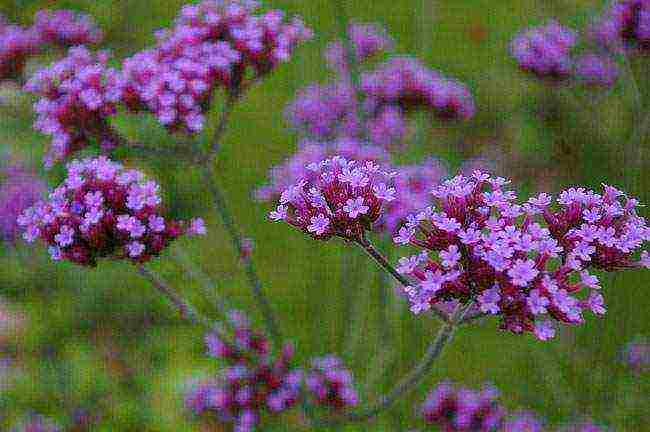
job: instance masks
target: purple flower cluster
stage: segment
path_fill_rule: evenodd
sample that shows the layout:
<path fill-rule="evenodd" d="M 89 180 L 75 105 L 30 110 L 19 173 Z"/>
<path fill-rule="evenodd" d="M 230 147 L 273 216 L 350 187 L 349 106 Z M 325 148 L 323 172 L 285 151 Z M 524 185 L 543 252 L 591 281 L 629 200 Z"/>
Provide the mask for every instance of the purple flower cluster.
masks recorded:
<path fill-rule="evenodd" d="M 36 13 L 34 20 L 33 30 L 38 34 L 41 42 L 62 47 L 70 47 L 78 45 L 96 44 L 101 42 L 103 36 L 102 32 L 91 17 L 86 14 L 77 13 L 70 10 L 41 10 Z"/>
<path fill-rule="evenodd" d="M 41 42 L 38 34 L 31 29 L 24 28 L 16 25 L 8 25 L 0 18 L 0 81 L 7 80 L 13 80 L 21 78 L 27 59 L 41 51 Z"/>
<path fill-rule="evenodd" d="M 12 432 L 60 432 L 61 428 L 52 420 L 39 415 L 33 415 L 28 419 L 23 422 L 20 426 L 14 428 Z"/>
<path fill-rule="evenodd" d="M 210 333 L 206 338 L 208 353 L 211 357 L 223 360 L 227 365 L 215 379 L 198 383 L 186 395 L 186 408 L 197 416 L 210 418 L 219 422 L 233 424 L 235 432 L 253 431 L 261 421 L 264 414 L 274 415 L 289 409 L 297 403 L 303 376 L 301 371 L 290 367 L 293 351 L 291 344 L 286 344 L 277 358 L 273 358 L 270 352 L 270 344 L 265 336 L 252 330 L 246 319 L 240 313 L 231 313 L 230 319 L 234 332 L 232 340 L 227 340 L 222 336 Z"/>
<path fill-rule="evenodd" d="M 365 134 L 372 143 L 386 147 L 402 143 L 409 133 L 409 114 L 417 110 L 426 111 L 443 120 L 468 119 L 474 114 L 474 102 L 467 88 L 457 81 L 443 77 L 440 73 L 426 67 L 416 59 L 408 57 L 395 57 L 361 74 L 359 93 L 363 103 L 359 110 L 355 92 L 346 70 L 344 50 L 341 42 L 334 42 L 327 51 L 326 59 L 342 76 L 334 82 L 322 85 L 313 84 L 300 91 L 286 110 L 287 121 L 297 130 L 310 137 L 322 140 L 331 140 L 341 136 L 354 137 Z M 374 24 L 355 24 L 350 29 L 351 42 L 358 62 L 362 62 L 368 58 L 392 46 L 392 41 L 380 27 Z M 363 125 L 359 117 L 359 111 L 363 114 Z"/>
<path fill-rule="evenodd" d="M 650 342 L 644 340 L 630 342 L 623 353 L 625 362 L 636 375 L 643 373 L 650 372 Z"/>
<path fill-rule="evenodd" d="M 312 359 L 312 366 L 305 379 L 306 385 L 308 392 L 313 398 L 316 405 L 323 406 L 336 410 L 343 410 L 358 405 L 358 395 L 353 386 L 353 376 L 351 372 L 343 366 L 341 359 L 332 355 Z"/>
<path fill-rule="evenodd" d="M 14 242 L 20 230 L 17 223 L 17 219 L 25 209 L 33 205 L 42 198 L 45 192 L 46 188 L 45 184 L 37 177 L 19 164 L 12 164 L 0 170 L 0 240 L 8 242 Z"/>
<path fill-rule="evenodd" d="M 573 52 L 577 46 L 579 38 L 577 32 L 553 20 L 544 25 L 530 28 L 522 32 L 513 39 L 510 46 L 511 54 L 523 71 L 533 74 L 538 78 L 555 83 L 575 81 L 593 87 L 611 87 L 619 76 L 619 69 L 615 62 L 609 56 L 588 52 L 575 56 Z"/>
<path fill-rule="evenodd" d="M 366 231 L 371 229 L 381 216 L 383 205 L 395 200 L 395 190 L 390 184 L 395 174 L 383 171 L 380 166 L 371 161 L 366 162 L 350 161 L 340 156 L 336 156 L 307 166 L 308 175 L 284 191 L 281 196 L 277 208 L 269 213 L 269 217 L 275 221 L 283 221 L 316 239 L 323 240 L 336 236 L 349 240 L 360 240 Z"/>
<path fill-rule="evenodd" d="M 516 333 L 533 332 L 541 341 L 553 337 L 555 332 L 552 320 L 541 318 L 546 316 L 567 324 L 583 323 L 583 310 L 589 310 L 598 315 L 606 313 L 598 277 L 590 273 L 590 269 L 613 271 L 637 267 L 650 267 L 650 254 L 642 251 L 640 259 L 634 259 L 635 254 L 650 237 L 650 229 L 636 211 L 638 201 L 605 184 L 603 194 L 581 188 L 570 188 L 560 193 L 556 200 L 544 193 L 518 204 L 515 192 L 504 189 L 509 180 L 493 177 L 477 171 L 471 177 L 457 176 L 436 187 L 432 191 L 436 204 L 410 216 L 394 239 L 397 244 L 411 245 L 424 249 L 420 254 L 399 259 L 398 271 L 412 278 L 414 284 L 406 289 L 414 313 L 428 310 L 438 302 L 455 299 L 463 303 L 475 299 L 483 312 L 500 316 L 502 329 Z M 429 252 L 435 252 L 437 257 L 429 257 Z"/>
<path fill-rule="evenodd" d="M 257 189 L 255 193 L 256 197 L 259 201 L 277 201 L 285 190 L 302 179 L 314 175 L 306 166 L 314 163 L 318 163 L 323 160 L 338 155 L 350 160 L 356 160 L 360 162 L 373 162 L 383 166 L 388 164 L 390 157 L 387 151 L 380 147 L 351 138 L 341 138 L 330 142 L 319 142 L 307 140 L 300 143 L 298 151 L 283 163 L 272 168 L 269 173 L 269 183 Z"/>
<path fill-rule="evenodd" d="M 431 425 L 435 425 L 447 432 L 490 432 L 500 430 L 504 420 L 505 410 L 497 401 L 498 393 L 494 387 L 488 386 L 479 391 L 462 388 L 457 388 L 449 382 L 442 382 L 427 398 L 420 409 L 425 422 Z"/>
<path fill-rule="evenodd" d="M 605 47 L 613 50 L 628 49 L 646 51 L 650 49 L 650 1 L 646 0 L 613 0 L 605 12 L 591 25 L 589 30 L 590 36 Z"/>
<path fill-rule="evenodd" d="M 281 11 L 273 10 L 256 16 L 257 3 L 249 0 L 205 0 L 196 5 L 184 5 L 172 28 L 160 31 L 157 35 L 158 42 L 154 48 L 143 51 L 124 61 L 123 69 L 127 83 L 125 103 L 132 111 L 147 110 L 155 114 L 161 124 L 171 130 L 182 130 L 192 133 L 202 131 L 204 123 L 204 116 L 215 88 L 222 86 L 235 94 L 241 90 L 250 69 L 254 75 L 253 80 L 270 72 L 280 63 L 288 61 L 297 46 L 312 37 L 312 33 L 297 17 L 287 21 Z"/>
<path fill-rule="evenodd" d="M 37 117 L 34 128 L 52 137 L 50 148 L 45 158 L 46 167 L 54 163 L 87 146 L 94 140 L 104 149 L 110 149 L 117 145 L 118 141 L 108 122 L 109 117 L 115 114 L 124 91 L 124 81 L 119 72 L 107 66 L 108 56 L 104 53 L 95 55 L 82 46 L 69 49 L 68 56 L 47 68 L 39 70 L 25 85 L 25 90 L 38 95 L 40 99 L 35 105 Z"/>
<path fill-rule="evenodd" d="M 348 31 L 348 35 L 351 41 L 354 52 L 354 58 L 357 63 L 361 63 L 382 52 L 392 49 L 394 45 L 392 38 L 388 35 L 385 29 L 379 25 L 374 23 L 354 23 L 349 26 Z M 324 55 L 329 66 L 336 71 L 343 71 L 347 70 L 347 64 L 344 44 L 340 41 L 336 41 L 329 44 Z"/>
<path fill-rule="evenodd" d="M 68 175 L 64 182 L 51 192 L 47 201 L 40 201 L 28 209 L 18 218 L 18 222 L 25 230 L 23 237 L 30 243 L 39 238 L 49 245 L 49 251 L 53 260 L 67 260 L 81 265 L 94 266 L 99 258 L 127 259 L 135 263 L 145 262 L 156 256 L 173 240 L 183 234 L 203 234 L 205 229 L 201 219 L 194 220 L 187 228 L 178 222 L 164 219 L 160 214 L 161 200 L 158 193 L 159 187 L 154 181 L 147 181 L 142 173 L 136 170 L 126 170 L 119 164 L 102 157 L 68 163 Z"/>
<path fill-rule="evenodd" d="M 543 432 L 545 428 L 542 420 L 534 413 L 526 411 L 520 411 L 522 412 L 517 412 L 510 416 L 504 423 L 501 429 L 501 432 Z"/>

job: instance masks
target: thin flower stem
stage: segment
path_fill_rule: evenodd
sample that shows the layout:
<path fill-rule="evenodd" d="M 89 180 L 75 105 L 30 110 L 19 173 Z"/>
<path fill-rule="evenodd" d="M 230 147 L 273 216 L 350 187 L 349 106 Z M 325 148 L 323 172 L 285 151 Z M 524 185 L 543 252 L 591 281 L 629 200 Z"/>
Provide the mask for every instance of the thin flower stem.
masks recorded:
<path fill-rule="evenodd" d="M 170 286 L 156 273 L 148 269 L 141 264 L 138 268 L 138 273 L 151 282 L 155 288 L 173 304 L 179 311 L 182 317 L 196 324 L 200 324 L 209 329 L 212 330 L 214 327 L 210 320 L 201 314 L 175 290 Z"/>
<path fill-rule="evenodd" d="M 366 238 L 362 238 L 356 241 L 366 252 L 370 256 L 385 270 L 389 273 L 401 284 L 405 287 L 411 286 L 409 280 L 399 273 L 373 245 Z M 446 323 L 450 323 L 450 318 L 443 312 L 435 308 L 431 308 L 432 312 L 437 316 L 437 318 Z"/>
<path fill-rule="evenodd" d="M 428 347 L 426 352 L 417 365 L 398 382 L 389 393 L 384 396 L 374 405 L 364 410 L 347 414 L 338 419 L 325 420 L 323 423 L 327 425 L 338 424 L 345 421 L 352 422 L 361 422 L 375 417 L 383 411 L 389 408 L 401 397 L 410 391 L 414 389 L 415 385 L 420 382 L 429 371 L 435 362 L 440 356 L 445 346 L 450 342 L 459 322 L 462 320 L 473 303 L 463 306 L 458 306 L 452 316 L 449 322 L 443 324 L 439 330 L 434 340 Z"/>

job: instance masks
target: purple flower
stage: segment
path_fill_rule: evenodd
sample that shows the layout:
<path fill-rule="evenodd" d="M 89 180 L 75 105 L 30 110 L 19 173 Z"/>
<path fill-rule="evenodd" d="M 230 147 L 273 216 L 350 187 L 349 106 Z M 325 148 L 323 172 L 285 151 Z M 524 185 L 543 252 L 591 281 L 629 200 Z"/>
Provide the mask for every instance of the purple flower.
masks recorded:
<path fill-rule="evenodd" d="M 539 419 L 537 415 L 531 412 L 517 412 L 510 416 L 503 425 L 502 432 L 544 432 L 544 424 L 541 419 Z"/>
<path fill-rule="evenodd" d="M 103 157 L 72 161 L 67 167 L 69 177 L 51 193 L 47 201 L 39 201 L 23 212 L 18 221 L 25 231 L 25 239 L 30 241 L 38 237 L 46 243 L 54 260 L 65 259 L 81 265 L 94 266 L 100 257 L 127 258 L 134 262 L 146 262 L 159 254 L 170 242 L 184 233 L 190 233 L 190 228 L 185 229 L 179 222 L 171 221 L 166 222 L 159 214 L 161 201 L 158 195 L 158 184 L 148 180 L 140 173 L 124 170 L 122 166 Z"/>
<path fill-rule="evenodd" d="M 308 393 L 313 399 L 315 404 L 320 405 L 336 410 L 344 410 L 358 405 L 358 396 L 356 391 L 353 386 L 353 377 L 351 372 L 343 366 L 342 362 L 337 356 L 329 355 L 329 356 L 312 359 L 312 366 L 306 377 L 306 385 Z"/>
<path fill-rule="evenodd" d="M 0 21 L 0 81 L 17 79 L 22 77 L 26 62 L 29 57 L 40 52 L 42 48 L 40 39 L 37 33 L 30 29 L 26 29 L 22 27 L 14 25 L 5 25 Z"/>
<path fill-rule="evenodd" d="M 581 56 L 575 60 L 575 72 L 577 79 L 590 86 L 610 87 L 614 85 L 619 75 L 619 70 L 616 64 L 611 58 L 595 54 L 587 54 Z"/>
<path fill-rule="evenodd" d="M 644 51 L 650 49 L 650 3 L 646 0 L 612 0 L 604 12 L 593 22 L 588 30 L 590 36 L 605 48 L 613 50 L 635 50 Z"/>
<path fill-rule="evenodd" d="M 628 343 L 623 353 L 624 360 L 630 368 L 634 374 L 638 375 L 650 371 L 650 341 L 643 339 L 638 340 Z"/>
<path fill-rule="evenodd" d="M 39 415 L 33 415 L 28 419 L 24 420 L 21 425 L 13 429 L 12 428 L 12 432 L 57 432 L 61 431 L 60 427 L 52 420 Z"/>
<path fill-rule="evenodd" d="M 356 62 L 361 63 L 377 54 L 392 48 L 394 43 L 383 28 L 377 24 L 373 23 L 356 23 L 349 26 L 348 31 L 353 48 Z M 345 50 L 344 46 L 339 40 L 328 45 L 325 53 L 325 57 L 330 67 L 337 71 L 345 71 L 347 68 Z"/>
<path fill-rule="evenodd" d="M 83 14 L 78 14 L 70 10 L 39 10 L 35 16 L 33 29 L 38 35 L 43 42 L 58 45 L 64 47 L 69 47 L 79 45 L 86 45 L 95 44 L 100 43 L 103 35 L 101 31 L 90 16 Z"/>
<path fill-rule="evenodd" d="M 34 175 L 19 164 L 13 164 L 0 170 L 0 213 L 0 239 L 9 242 L 14 242 L 20 230 L 17 220 L 23 211 L 37 202 L 44 195 L 45 189 L 45 184 Z"/>

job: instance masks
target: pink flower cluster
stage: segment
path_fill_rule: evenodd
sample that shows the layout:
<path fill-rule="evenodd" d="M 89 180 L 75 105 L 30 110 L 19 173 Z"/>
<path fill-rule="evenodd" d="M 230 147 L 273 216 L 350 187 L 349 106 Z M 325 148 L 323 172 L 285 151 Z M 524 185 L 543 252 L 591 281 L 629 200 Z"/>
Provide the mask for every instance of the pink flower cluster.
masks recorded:
<path fill-rule="evenodd" d="M 195 219 L 187 228 L 177 221 L 166 220 L 160 214 L 161 200 L 158 193 L 159 187 L 154 181 L 148 181 L 142 173 L 136 170 L 128 170 L 104 157 L 72 161 L 68 166 L 68 175 L 64 182 L 51 192 L 47 201 L 41 201 L 29 208 L 19 217 L 18 222 L 25 230 L 24 237 L 26 241 L 32 242 L 39 238 L 49 245 L 49 251 L 53 260 L 67 260 L 85 266 L 95 266 L 99 258 L 126 259 L 136 263 L 143 263 L 158 255 L 170 242 L 183 234 L 204 234 L 206 230 L 201 219 Z"/>
<path fill-rule="evenodd" d="M 427 398 L 420 409 L 425 422 L 431 425 L 436 425 L 442 430 L 449 432 L 494 432 L 499 431 L 503 423 L 505 415 L 505 410 L 497 400 L 498 392 L 494 387 L 487 386 L 480 391 L 476 391 L 464 388 L 457 388 L 448 382 L 442 382 Z"/>
<path fill-rule="evenodd" d="M 53 137 L 45 159 L 45 165 L 49 166 L 96 141 L 104 149 L 110 149 L 117 145 L 118 141 L 109 124 L 108 118 L 116 113 L 117 104 L 121 101 L 124 89 L 124 80 L 119 72 L 107 66 L 108 57 L 105 53 L 93 54 L 84 47 L 74 47 L 69 50 L 67 57 L 36 73 L 25 85 L 25 90 L 40 96 L 40 100 L 36 103 L 34 108 L 37 114 L 37 119 L 34 125 L 35 129 Z"/>
<path fill-rule="evenodd" d="M 513 39 L 510 46 L 511 54 L 523 71 L 533 74 L 538 78 L 554 83 L 578 82 L 588 86 L 609 87 L 615 83 L 619 75 L 619 69 L 613 59 L 606 55 L 589 52 L 578 54 L 572 53 L 577 47 L 579 38 L 577 32 L 553 20 L 544 25 L 530 28 L 522 32 Z"/>
<path fill-rule="evenodd" d="M 88 15 L 68 10 L 41 10 L 36 13 L 34 20 L 33 30 L 38 34 L 42 43 L 61 46 L 62 47 L 70 47 L 78 45 L 96 44 L 102 41 L 103 34 L 92 18 Z"/>
<path fill-rule="evenodd" d="M 307 389 L 309 393 L 314 399 L 315 405 L 324 406 L 336 410 L 343 410 L 358 405 L 358 395 L 353 386 L 353 376 L 351 372 L 343 366 L 341 359 L 332 355 L 324 357 L 316 358 L 312 360 L 312 367 L 307 375 L 305 380 Z"/>
<path fill-rule="evenodd" d="M 139 53 L 125 61 L 123 67 L 127 85 L 125 100 L 128 107 L 134 111 L 147 110 L 155 114 L 162 125 L 172 130 L 183 130 L 190 133 L 202 131 L 204 123 L 204 116 L 215 88 L 222 86 L 236 94 L 244 85 L 244 78 L 254 79 L 268 73 L 280 63 L 288 61 L 297 46 L 311 37 L 312 33 L 297 16 L 288 22 L 281 11 L 273 10 L 256 16 L 257 2 L 244 0 L 205 0 L 196 5 L 184 5 L 172 28 L 161 31 L 157 34 L 157 46 Z M 249 78 L 249 69 L 255 77 Z"/>
<path fill-rule="evenodd" d="M 356 62 L 361 63 L 380 53 L 384 52 L 393 48 L 394 42 L 383 27 L 374 23 L 354 23 L 349 26 L 348 31 L 348 35 L 351 41 L 354 53 L 354 58 Z M 329 44 L 325 52 L 324 56 L 329 66 L 336 71 L 346 71 L 347 67 L 346 54 L 344 44 L 340 41 L 336 41 Z"/>
<path fill-rule="evenodd" d="M 277 208 L 269 213 L 269 217 L 275 221 L 283 221 L 316 239 L 323 240 L 336 236 L 352 241 L 361 239 L 366 231 L 371 229 L 381 216 L 383 206 L 395 199 L 395 189 L 390 185 L 395 174 L 384 171 L 376 164 L 370 161 L 363 163 L 354 160 L 350 161 L 340 156 L 336 156 L 317 163 L 312 163 L 307 166 L 310 174 L 284 191 L 281 196 Z"/>
<path fill-rule="evenodd" d="M 14 25 L 7 25 L 0 15 L 0 81 L 17 79 L 21 77 L 27 60 L 31 56 L 40 52 L 41 46 L 41 42 L 39 36 L 33 30 Z"/>
<path fill-rule="evenodd" d="M 373 162 L 383 166 L 387 166 L 390 156 L 387 151 L 380 147 L 351 138 L 341 138 L 331 142 L 319 142 L 307 140 L 300 143 L 298 151 L 283 163 L 272 168 L 269 173 L 269 183 L 257 189 L 255 193 L 256 197 L 259 201 L 277 201 L 285 190 L 294 184 L 298 183 L 301 179 L 314 176 L 314 172 L 306 167 L 313 163 L 318 163 L 325 159 L 338 155 L 350 160 L 356 160 L 360 162 Z"/>
<path fill-rule="evenodd" d="M 387 147 L 403 142 L 410 132 L 408 117 L 413 111 L 422 110 L 429 112 L 440 120 L 467 119 L 473 116 L 475 109 L 473 99 L 467 88 L 455 80 L 445 78 L 439 73 L 425 66 L 413 57 L 395 57 L 381 64 L 376 69 L 362 72 L 359 92 L 363 105 L 358 109 L 356 95 L 346 69 L 343 47 L 339 41 L 330 46 L 326 58 L 341 75 L 340 79 L 325 85 L 311 85 L 300 91 L 295 99 L 286 109 L 286 118 L 291 125 L 305 135 L 321 140 L 329 140 L 342 136 L 356 137 L 362 134 L 366 134 L 372 143 Z M 358 61 L 362 62 L 368 58 L 392 46 L 392 41 L 379 26 L 372 24 L 355 24 L 350 28 L 353 47 Z M 363 125 L 359 117 L 359 111 L 363 113 Z"/>
<path fill-rule="evenodd" d="M 196 416 L 207 417 L 222 423 L 233 424 L 235 431 L 242 432 L 255 430 L 266 414 L 275 415 L 294 406 L 298 401 L 302 379 L 302 372 L 297 369 L 291 369 L 290 364 L 293 354 L 293 348 L 288 344 L 284 346 L 280 355 L 274 360 L 269 351 L 270 344 L 265 336 L 252 330 L 247 320 L 240 313 L 231 313 L 230 321 L 234 329 L 233 341 L 229 341 L 213 333 L 206 337 L 209 355 L 214 358 L 224 360 L 227 365 L 216 379 L 201 382 L 194 386 L 186 396 L 186 407 Z"/>
<path fill-rule="evenodd" d="M 410 216 L 395 238 L 396 243 L 415 246 L 424 249 L 420 254 L 400 259 L 398 271 L 412 278 L 414 283 L 406 289 L 414 314 L 427 310 L 439 302 L 455 299 L 464 303 L 475 299 L 483 312 L 501 316 L 501 328 L 515 333 L 532 332 L 542 341 L 554 336 L 553 320 L 569 324 L 583 323 L 583 310 L 589 310 L 598 315 L 606 313 L 598 277 L 590 273 L 590 269 L 613 271 L 642 266 L 650 268 L 650 254 L 642 251 L 640 261 L 634 258 L 635 254 L 650 237 L 650 229 L 635 210 L 639 203 L 611 186 L 605 186 L 602 194 L 582 188 L 566 189 L 555 199 L 544 193 L 518 204 L 516 193 L 504 188 L 509 181 L 476 171 L 471 177 L 457 176 L 436 187 L 432 191 L 436 204 Z"/>
<path fill-rule="evenodd" d="M 618 50 L 622 49 L 646 51 L 650 49 L 650 0 L 613 0 L 603 14 L 591 25 L 589 32 L 591 37 L 608 49 Z"/>

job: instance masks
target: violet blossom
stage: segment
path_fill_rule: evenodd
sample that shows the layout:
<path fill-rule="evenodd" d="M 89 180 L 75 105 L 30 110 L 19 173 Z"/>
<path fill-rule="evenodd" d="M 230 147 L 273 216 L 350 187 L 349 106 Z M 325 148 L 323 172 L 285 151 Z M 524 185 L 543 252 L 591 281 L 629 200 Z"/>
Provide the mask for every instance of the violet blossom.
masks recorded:
<path fill-rule="evenodd" d="M 33 29 L 38 35 L 42 42 L 63 47 L 70 47 L 78 45 L 90 45 L 100 43 L 103 36 L 102 32 L 98 27 L 92 18 L 88 15 L 70 10 L 40 10 L 35 15 Z"/>
<path fill-rule="evenodd" d="M 344 410 L 357 405 L 359 401 L 357 393 L 353 386 L 353 376 L 351 372 L 343 366 L 342 362 L 337 356 L 330 355 L 328 356 L 316 358 L 312 360 L 312 366 L 305 379 L 308 395 L 312 397 L 314 404 L 336 410 Z"/>

